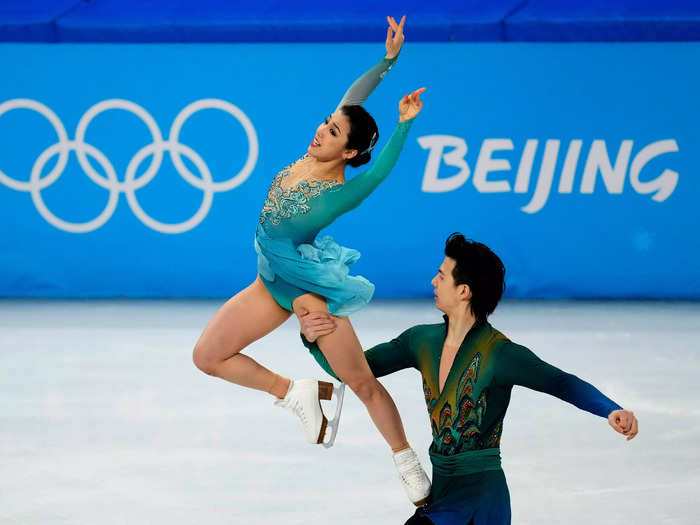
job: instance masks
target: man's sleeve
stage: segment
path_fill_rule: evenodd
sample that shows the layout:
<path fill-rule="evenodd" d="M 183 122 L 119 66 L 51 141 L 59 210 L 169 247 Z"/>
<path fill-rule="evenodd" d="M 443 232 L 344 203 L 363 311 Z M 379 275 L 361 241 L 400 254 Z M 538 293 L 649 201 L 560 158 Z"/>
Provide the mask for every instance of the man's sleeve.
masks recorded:
<path fill-rule="evenodd" d="M 527 348 L 507 341 L 497 351 L 497 358 L 496 379 L 500 384 L 520 385 L 538 391 L 550 394 L 574 405 L 581 409 L 605 418 L 613 411 L 622 408 L 592 385 L 543 361 Z"/>
<path fill-rule="evenodd" d="M 417 368 L 411 350 L 411 330 L 409 329 L 391 341 L 377 345 L 365 351 L 364 353 L 374 377 L 381 377 L 406 368 Z M 339 379 L 318 346 L 316 342 L 311 343 L 305 338 L 303 334 L 300 334 L 303 343 L 309 350 L 314 358 L 323 369 L 334 378 Z"/>

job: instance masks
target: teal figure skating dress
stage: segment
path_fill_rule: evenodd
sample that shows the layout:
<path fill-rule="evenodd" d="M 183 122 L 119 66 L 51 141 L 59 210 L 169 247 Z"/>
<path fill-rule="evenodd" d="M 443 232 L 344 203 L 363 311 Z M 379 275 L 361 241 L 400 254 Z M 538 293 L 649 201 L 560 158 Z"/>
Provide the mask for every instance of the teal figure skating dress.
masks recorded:
<path fill-rule="evenodd" d="M 258 272 L 263 283 L 280 306 L 292 311 L 292 303 L 296 297 L 312 292 L 325 297 L 330 314 L 345 316 L 357 311 L 368 303 L 373 295 L 374 285 L 363 277 L 350 275 L 349 266 L 358 260 L 361 252 L 338 245 L 330 236 L 317 237 L 319 231 L 329 225 L 339 216 L 357 207 L 386 177 L 396 163 L 412 122 L 409 120 L 398 124 L 389 140 L 370 169 L 344 182 L 324 180 L 303 180 L 293 187 L 285 188 L 283 182 L 289 174 L 291 166 L 283 169 L 273 180 L 260 216 L 255 238 L 255 247 L 258 254 Z M 395 62 L 395 58 L 383 60 L 354 82 L 338 105 L 358 105 L 364 102 Z"/>
<path fill-rule="evenodd" d="M 379 377 L 407 368 L 414 368 L 421 373 L 423 390 L 432 429 L 433 440 L 429 450 L 433 471 L 430 501 L 426 507 L 420 508 L 407 524 L 464 525 L 509 525 L 511 516 L 509 494 L 500 459 L 500 443 L 504 419 L 514 384 L 553 395 L 595 415 L 605 418 L 613 411 L 622 408 L 590 384 L 543 361 L 528 349 L 511 341 L 487 322 L 477 323 L 468 332 L 457 353 L 442 390 L 439 389 L 439 371 L 443 345 L 448 331 L 448 319 L 444 323 L 412 327 L 390 342 L 378 345 L 366 351 L 365 355 L 374 375 Z M 310 343 L 302 337 L 304 343 L 322 367 L 331 375 L 335 375 L 315 343 Z"/>

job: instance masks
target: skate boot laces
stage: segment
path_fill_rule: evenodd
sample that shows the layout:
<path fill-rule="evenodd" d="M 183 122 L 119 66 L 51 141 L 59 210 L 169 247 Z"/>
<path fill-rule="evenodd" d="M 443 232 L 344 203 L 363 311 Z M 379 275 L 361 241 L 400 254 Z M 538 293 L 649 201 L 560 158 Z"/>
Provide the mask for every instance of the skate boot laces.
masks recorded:
<path fill-rule="evenodd" d="M 291 410 L 301 420 L 302 424 L 306 427 L 309 421 L 302 404 L 298 399 L 283 399 L 275 402 L 275 405 Z"/>
<path fill-rule="evenodd" d="M 321 443 L 325 433 L 327 421 L 322 411 L 319 401 L 319 382 L 309 379 L 302 379 L 300 380 L 293 380 L 287 393 L 283 399 L 276 400 L 274 404 L 279 407 L 291 410 L 300 420 L 304 428 L 307 441 L 314 444 Z"/>

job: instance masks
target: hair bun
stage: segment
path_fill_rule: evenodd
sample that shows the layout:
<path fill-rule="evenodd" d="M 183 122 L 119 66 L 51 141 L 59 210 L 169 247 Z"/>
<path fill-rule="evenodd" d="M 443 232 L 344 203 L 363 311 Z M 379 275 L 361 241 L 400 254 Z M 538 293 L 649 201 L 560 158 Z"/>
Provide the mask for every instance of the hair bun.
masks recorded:
<path fill-rule="evenodd" d="M 371 151 L 365 151 L 367 152 L 360 153 L 353 158 L 349 159 L 348 164 L 352 167 L 358 167 L 364 164 L 368 163 L 371 158 Z"/>
<path fill-rule="evenodd" d="M 374 120 L 370 114 L 360 105 L 344 105 L 339 109 L 348 117 L 350 124 L 350 129 L 348 133 L 348 139 L 345 148 L 351 150 L 357 150 L 358 154 L 346 162 L 352 167 L 358 167 L 368 162 L 371 156 L 371 151 L 375 145 L 379 136 L 378 129 Z"/>

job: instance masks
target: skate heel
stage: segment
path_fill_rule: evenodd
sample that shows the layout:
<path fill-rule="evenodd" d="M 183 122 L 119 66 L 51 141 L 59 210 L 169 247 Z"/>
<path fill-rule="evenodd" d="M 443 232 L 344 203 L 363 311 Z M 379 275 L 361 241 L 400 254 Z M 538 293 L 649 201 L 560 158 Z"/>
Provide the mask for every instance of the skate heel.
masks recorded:
<path fill-rule="evenodd" d="M 323 416 L 321 428 L 320 430 L 318 439 L 316 444 L 323 444 L 327 427 L 328 423 L 327 417 Z"/>
<path fill-rule="evenodd" d="M 328 382 L 319 381 L 318 384 L 319 400 L 331 400 L 334 388 L 333 384 Z"/>

